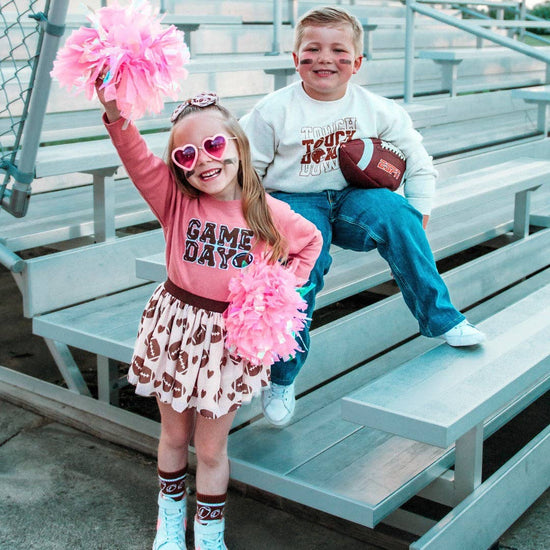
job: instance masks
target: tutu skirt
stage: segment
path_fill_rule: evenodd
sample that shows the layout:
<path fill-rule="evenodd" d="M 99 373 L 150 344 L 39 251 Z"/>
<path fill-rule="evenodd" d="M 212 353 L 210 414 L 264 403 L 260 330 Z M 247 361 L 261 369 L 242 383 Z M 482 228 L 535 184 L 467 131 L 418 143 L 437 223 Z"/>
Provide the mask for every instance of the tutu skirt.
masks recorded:
<path fill-rule="evenodd" d="M 262 366 L 253 366 L 249 362 L 231 354 L 225 347 L 225 324 L 223 316 L 227 303 L 204 299 L 179 288 L 169 280 L 157 287 L 146 306 L 141 319 L 133 356 L 128 375 L 129 382 L 135 386 L 136 395 L 155 396 L 162 402 L 170 405 L 178 412 L 193 408 L 204 417 L 217 418 L 239 408 L 242 403 L 247 403 L 269 383 L 270 369 Z"/>

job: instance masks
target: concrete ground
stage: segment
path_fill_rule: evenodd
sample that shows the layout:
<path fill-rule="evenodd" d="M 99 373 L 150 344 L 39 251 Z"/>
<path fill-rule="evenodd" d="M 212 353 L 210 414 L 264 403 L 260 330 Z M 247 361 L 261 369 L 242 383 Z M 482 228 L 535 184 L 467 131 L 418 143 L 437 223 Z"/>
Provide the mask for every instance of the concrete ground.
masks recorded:
<path fill-rule="evenodd" d="M 123 550 L 149 549 L 154 537 L 156 518 L 156 466 L 154 458 L 106 442 L 13 405 L 5 400 L 0 402 L 0 549 L 5 550 Z M 376 548 L 362 540 L 345 535 L 342 531 L 329 528 L 293 513 L 279 509 L 246 496 L 236 489 L 232 489 L 228 498 L 226 543 L 231 550 L 242 550 L 262 547 L 268 550 L 338 548 L 354 550 Z M 195 508 L 192 495 L 189 508 Z M 192 547 L 191 532 L 187 542 Z"/>
<path fill-rule="evenodd" d="M 0 549 L 5 550 L 123 550 L 149 549 L 154 536 L 156 513 L 156 467 L 154 458 L 104 441 L 33 413 L 0 399 Z M 261 547 L 267 550 L 320 549 L 373 550 L 378 547 L 368 542 L 368 531 L 354 528 L 344 522 L 323 525 L 309 514 L 301 514 L 298 509 L 286 510 L 247 496 L 237 489 L 231 489 L 228 500 L 226 542 L 231 550 L 248 550 Z M 501 539 L 499 548 L 509 550 L 546 550 L 550 548 L 550 492 L 547 491 L 516 523 Z M 385 541 L 392 548 L 406 548 L 405 544 L 397 539 Z M 187 543 L 193 548 L 190 536 Z"/>

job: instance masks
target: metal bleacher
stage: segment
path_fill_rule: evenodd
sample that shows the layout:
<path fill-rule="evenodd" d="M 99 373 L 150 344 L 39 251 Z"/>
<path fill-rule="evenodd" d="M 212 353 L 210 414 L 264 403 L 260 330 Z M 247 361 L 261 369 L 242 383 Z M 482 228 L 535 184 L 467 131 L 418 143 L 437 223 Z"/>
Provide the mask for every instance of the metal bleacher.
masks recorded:
<path fill-rule="evenodd" d="M 370 25 L 370 58 L 355 77 L 357 82 L 404 105 L 422 135 L 439 173 L 435 207 L 426 232 L 455 304 L 488 333 L 488 343 L 475 351 L 451 349 L 438 340 L 422 338 L 378 252 L 363 254 L 332 248 L 334 262 L 314 313 L 310 356 L 297 381 L 297 412 L 290 426 L 274 431 L 262 418 L 258 399 L 240 410 L 228 442 L 232 479 L 372 529 L 382 522 L 412 534 L 411 548 L 487 549 L 548 486 L 550 433 L 544 430 L 488 479 L 481 479 L 483 441 L 549 390 L 550 246 L 550 140 L 548 133 L 549 73 L 546 61 L 503 49 L 490 41 L 508 37 L 510 24 L 483 32 L 483 37 L 422 14 L 415 17 L 416 51 L 446 51 L 460 62 L 453 91 L 430 55 L 414 58 L 414 96 L 406 101 L 406 28 L 418 3 L 387 0 L 359 0 L 343 4 Z M 129 362 L 142 309 L 154 286 L 165 277 L 162 231 L 127 177 L 101 123 L 99 104 L 66 94 L 53 82 L 47 103 L 24 116 L 29 105 L 14 105 L 10 114 L 0 110 L 0 139 L 4 180 L 0 218 L 0 263 L 12 273 L 22 296 L 22 314 L 32 320 L 33 334 L 43 337 L 63 378 L 62 387 L 0 366 L 0 395 L 115 442 L 154 454 L 160 425 L 139 412 L 119 407 L 119 393 L 125 390 L 119 367 Z M 207 88 L 217 90 L 226 106 L 240 117 L 261 97 L 295 77 L 290 53 L 294 19 L 319 2 L 206 1 L 161 3 L 178 25 L 195 16 L 188 29 L 193 55 L 185 96 Z M 30 29 L 30 50 L 10 47 L 0 52 L 4 94 L 18 86 L 32 95 L 42 88 L 31 80 L 33 63 L 24 66 L 40 39 L 36 26 L 59 38 L 64 20 L 69 30 L 82 22 L 83 14 L 65 0 L 29 3 L 32 16 L 42 11 L 58 18 L 46 23 L 29 22 L 23 1 L 0 3 L 7 36 L 18 41 Z M 161 155 L 165 149 L 172 103 L 166 103 L 163 113 L 138 121 L 152 150 Z M 72 355 L 75 348 L 97 356 L 97 392 Z M 418 495 L 446 508 L 437 519 L 410 511 L 406 505 Z M 513 491 L 522 492 L 507 514 L 498 514 L 498 495 Z M 441 5 L 438 13 L 460 19 L 460 1 Z M 18 193 L 24 197 L 24 207 L 12 198 Z M 471 526 L 484 522 L 483 534 Z"/>

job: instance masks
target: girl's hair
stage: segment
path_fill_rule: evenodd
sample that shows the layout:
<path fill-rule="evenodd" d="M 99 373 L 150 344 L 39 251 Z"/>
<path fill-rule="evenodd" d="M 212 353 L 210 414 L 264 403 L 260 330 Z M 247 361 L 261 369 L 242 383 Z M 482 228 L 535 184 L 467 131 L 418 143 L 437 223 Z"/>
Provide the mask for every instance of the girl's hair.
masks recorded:
<path fill-rule="evenodd" d="M 327 6 L 319 8 L 313 9 L 304 14 L 298 22 L 295 29 L 294 48 L 294 52 L 298 52 L 303 40 L 305 28 L 309 26 L 334 27 L 345 25 L 349 25 L 352 31 L 354 47 L 356 55 L 362 55 L 363 49 L 363 28 L 360 22 L 355 16 L 340 8 L 332 6 Z"/>
<path fill-rule="evenodd" d="M 216 102 L 205 106 L 199 106 L 189 103 L 180 105 L 173 118 L 173 127 L 169 137 L 166 162 L 176 181 L 183 193 L 193 198 L 197 198 L 201 192 L 192 186 L 187 180 L 182 169 L 173 163 L 171 156 L 174 146 L 174 128 L 184 117 L 193 113 L 206 112 L 215 112 L 220 114 L 228 134 L 237 138 L 236 140 L 239 158 L 239 166 L 237 175 L 238 183 L 242 190 L 242 206 L 244 218 L 257 239 L 268 244 L 270 249 L 268 256 L 271 262 L 287 259 L 288 249 L 286 241 L 274 223 L 267 203 L 265 190 L 252 164 L 249 141 L 236 118 L 224 107 Z"/>

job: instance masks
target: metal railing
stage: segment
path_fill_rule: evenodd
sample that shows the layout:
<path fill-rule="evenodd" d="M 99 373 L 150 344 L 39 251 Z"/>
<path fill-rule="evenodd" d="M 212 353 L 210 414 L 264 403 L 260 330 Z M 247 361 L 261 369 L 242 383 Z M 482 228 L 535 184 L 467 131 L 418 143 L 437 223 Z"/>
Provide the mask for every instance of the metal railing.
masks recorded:
<path fill-rule="evenodd" d="M 508 9 L 512 11 L 516 20 L 521 20 L 537 22 L 538 21 L 545 23 L 549 20 L 526 13 L 525 4 L 523 4 L 519 7 L 515 6 L 510 6 Z M 459 5 L 456 6 L 460 10 L 462 14 L 477 19 L 492 20 L 493 18 L 486 14 L 474 9 Z M 521 27 L 517 30 L 516 34 L 521 38 L 527 36 L 535 39 L 543 43 L 550 44 L 550 39 Z M 504 19 L 504 8 L 500 17 L 500 18 Z M 499 18 L 498 13 L 496 18 Z"/>
<path fill-rule="evenodd" d="M 515 51 L 547 63 L 546 82 L 550 81 L 550 55 L 540 51 L 535 47 L 469 23 L 467 19 L 460 19 L 424 5 L 429 3 L 456 6 L 462 4 L 469 4 L 476 3 L 486 5 L 494 5 L 503 6 L 503 3 L 462 1 L 418 0 L 406 0 L 406 21 L 405 54 L 404 102 L 412 102 L 414 95 L 414 62 L 415 56 L 414 33 L 414 14 L 418 13 L 467 32 L 481 38 L 491 41 Z"/>
<path fill-rule="evenodd" d="M 4 26 L 4 44 L 8 45 L 6 55 L 0 59 L 2 74 L 2 94 L 6 100 L 5 112 L 0 110 L 0 116 L 10 121 L 6 134 L 13 134 L 10 140 L 3 133 L 0 137 L 9 145 L 0 149 L 2 155 L 0 169 L 3 174 L 3 182 L 0 188 L 0 206 L 15 217 L 23 217 L 27 211 L 41 131 L 47 104 L 51 82 L 50 74 L 64 28 L 65 21 L 69 0 L 45 0 L 42 11 L 26 9 L 22 14 L 14 1 L 3 2 L 0 10 Z M 25 60 L 21 54 L 21 49 L 25 48 L 30 36 L 39 33 L 35 53 L 30 53 Z M 38 21 L 38 30 L 27 23 L 28 16 Z M 39 6 L 39 2 L 29 2 L 31 7 Z"/>

